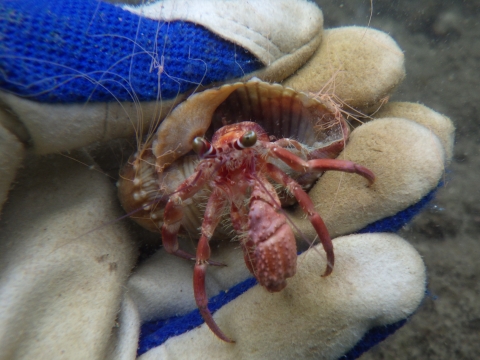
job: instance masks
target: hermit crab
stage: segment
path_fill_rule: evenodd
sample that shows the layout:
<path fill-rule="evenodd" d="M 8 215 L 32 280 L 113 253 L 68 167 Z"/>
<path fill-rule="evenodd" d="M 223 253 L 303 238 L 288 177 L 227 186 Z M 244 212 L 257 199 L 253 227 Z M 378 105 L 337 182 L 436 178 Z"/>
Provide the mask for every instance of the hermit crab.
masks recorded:
<path fill-rule="evenodd" d="M 255 79 L 244 83 L 229 84 L 193 95 L 175 109 L 162 123 L 153 139 L 149 139 L 131 159 L 122 171 L 119 186 L 119 195 L 123 206 L 135 220 L 148 229 L 161 232 L 163 245 L 166 251 L 179 257 L 195 261 L 193 287 L 198 308 L 208 326 L 222 341 L 233 342 L 217 326 L 208 308 L 208 301 L 205 289 L 205 274 L 208 265 L 226 265 L 210 259 L 210 240 L 215 237 L 224 238 L 228 236 L 220 222 L 228 222 L 237 234 L 247 267 L 261 285 L 271 292 L 281 291 L 286 285 L 286 279 L 295 275 L 297 251 L 294 233 L 281 206 L 300 206 L 312 224 L 327 255 L 327 268 L 322 276 L 329 276 L 335 264 L 333 246 L 327 229 L 306 192 L 326 169 L 359 174 L 371 183 L 375 180 L 374 174 L 367 168 L 349 161 L 335 159 L 344 147 L 349 134 L 348 125 L 339 111 L 315 98 L 277 84 L 269 84 Z M 191 254 L 179 248 L 177 236 L 181 231 L 200 237 L 196 254 Z"/>

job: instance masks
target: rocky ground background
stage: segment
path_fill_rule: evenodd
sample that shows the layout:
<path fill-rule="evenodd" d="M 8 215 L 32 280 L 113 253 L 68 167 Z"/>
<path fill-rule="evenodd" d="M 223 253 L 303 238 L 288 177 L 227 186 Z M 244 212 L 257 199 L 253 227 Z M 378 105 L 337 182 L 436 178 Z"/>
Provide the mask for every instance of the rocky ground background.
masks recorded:
<path fill-rule="evenodd" d="M 479 117 L 480 61 L 480 1 L 418 0 L 389 1 L 385 0 L 374 0 L 370 26 L 389 33 L 405 52 L 407 77 L 391 100 L 419 102 L 451 118 L 456 126 L 456 141 L 453 160 L 445 172 L 445 183 L 430 206 L 399 234 L 413 244 L 423 257 L 428 269 L 429 294 L 415 316 L 395 334 L 363 356 L 361 360 L 395 359 L 480 359 L 480 198 L 480 121 Z M 317 1 L 324 13 L 326 28 L 347 25 L 368 25 L 371 7 L 371 1 L 324 1 Z"/>

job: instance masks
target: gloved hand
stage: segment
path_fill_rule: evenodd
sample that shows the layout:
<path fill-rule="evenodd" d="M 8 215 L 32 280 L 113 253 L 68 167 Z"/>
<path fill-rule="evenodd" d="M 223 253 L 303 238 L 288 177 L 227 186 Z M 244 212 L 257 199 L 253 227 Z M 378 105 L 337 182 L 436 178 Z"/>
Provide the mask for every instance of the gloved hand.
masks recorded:
<path fill-rule="evenodd" d="M 102 223 L 117 218 L 120 212 L 112 203 L 115 193 L 104 177 L 59 156 L 29 157 L 4 210 L 2 227 L 0 340 L 3 357 L 127 358 L 136 357 L 140 323 L 183 315 L 195 309 L 191 280 L 192 264 L 160 251 L 135 270 L 125 285 L 137 253 L 123 222 L 95 229 Z M 311 250 L 299 257 L 297 274 L 284 291 L 273 295 L 256 286 L 223 307 L 224 303 L 253 285 L 251 280 L 234 286 L 249 276 L 236 243 L 221 243 L 211 256 L 229 266 L 208 271 L 207 286 L 210 296 L 231 289 L 210 304 L 221 309 L 214 316 L 221 328 L 238 342 L 234 345 L 221 343 L 200 320 L 199 313 L 169 320 L 161 329 L 143 326 L 140 353 L 154 346 L 143 358 L 161 355 L 185 358 L 242 356 L 248 358 L 336 357 L 360 353 L 379 333 L 371 328 L 394 329 L 417 308 L 425 291 L 424 265 L 415 250 L 399 237 L 389 234 L 364 234 L 334 239 L 336 266 L 330 278 L 319 277 L 326 265 L 321 250 Z M 375 231 L 395 231 L 417 213 L 436 187 L 451 153 L 453 129 L 448 119 L 419 104 L 390 104 L 381 108 L 376 120 L 356 129 L 341 157 L 361 163 L 377 175 L 375 186 L 367 188 L 353 175 L 326 173 L 309 194 L 326 223 L 332 237 L 357 231 L 370 224 Z M 107 68 L 79 69 L 81 77 L 101 74 L 79 98 L 63 98 L 62 82 L 29 92 L 11 86 L 20 84 L 29 89 L 51 76 L 34 70 L 25 73 L 41 75 L 32 81 L 23 73 L 12 82 L 13 59 L 28 62 L 18 68 L 32 69 L 40 56 L 2 53 L 2 102 L 8 107 L 2 118 L 10 120 L 8 138 L 22 152 L 20 139 L 28 139 L 38 154 L 76 148 L 92 141 L 127 135 L 132 126 L 122 125 L 120 130 L 109 128 L 108 120 L 122 113 L 127 122 L 139 108 L 147 120 L 157 113 L 156 96 L 139 95 L 140 107 L 124 102 L 131 99 L 118 88 L 106 86 L 103 80 L 120 61 L 111 61 Z M 172 18 L 200 21 L 202 12 L 213 16 L 212 25 L 200 23 L 211 31 L 181 22 L 180 26 L 190 27 L 208 37 L 213 31 L 251 51 L 242 67 L 245 74 L 278 82 L 294 72 L 318 47 L 321 35 L 321 15 L 311 3 L 297 1 L 292 12 L 276 3 L 228 4 L 228 12 L 215 2 L 211 13 L 205 4 Z M 403 78 L 403 54 L 386 35 L 361 28 L 325 31 L 322 45 L 310 60 L 285 83 L 303 91 L 318 92 L 335 73 L 335 94 L 352 106 L 371 112 Z M 113 43 L 98 45 L 98 39 L 138 39 L 147 18 L 127 19 L 131 15 L 114 6 L 94 2 L 95 11 L 78 10 L 73 17 L 62 17 L 66 10 L 57 4 L 49 11 L 41 2 L 14 12 L 12 3 L 5 2 L 13 19 L 41 14 L 48 19 L 60 19 L 92 43 L 86 47 L 49 31 L 50 41 L 35 48 L 59 49 L 64 43 L 80 49 L 76 57 L 91 47 L 114 52 L 121 47 Z M 110 27 L 99 34 L 73 24 L 85 17 L 89 24 L 135 23 L 134 35 L 121 28 L 115 37 Z M 148 73 L 133 71 L 129 61 L 125 75 L 108 80 L 110 85 L 126 79 L 127 86 L 134 84 L 135 75 Z M 168 56 L 153 66 L 162 70 L 161 78 L 179 80 L 169 72 Z M 290 214 L 306 237 L 315 237 L 298 213 Z M 237 76 L 223 68 L 203 85 Z M 151 52 L 135 45 L 116 59 L 132 59 L 134 54 Z M 53 77 L 68 79 L 67 84 L 78 79 L 54 66 Z M 25 22 L 11 21 L 7 23 L 30 38 Z M 183 10 L 165 1 L 160 16 Z M 16 162 L 7 173 L 13 178 L 20 155 L 6 152 Z M 255 52 L 256 35 L 271 42 Z M 158 85 L 158 73 L 145 83 L 147 88 Z M 110 89 L 121 102 L 106 102 Z M 160 345 L 163 339 L 186 330 L 191 330 Z M 216 48 L 229 42 L 213 36 Z M 99 86 L 108 90 L 94 102 Z M 180 77 L 189 78 L 191 69 L 188 65 Z M 196 85 L 182 87 L 180 92 L 196 89 Z M 131 93 L 141 94 L 141 87 L 135 86 Z M 239 28 L 251 32 L 242 38 Z M 34 97 L 29 101 L 12 93 Z M 259 67 L 244 69 L 251 61 Z M 234 20 L 217 23 L 228 15 Z M 55 61 L 39 59 L 44 66 Z M 72 94 L 83 93 L 74 85 Z M 294 15 L 298 21 L 281 19 Z M 219 68 L 208 62 L 207 69 Z M 63 119 L 73 119 L 60 127 Z M 39 20 L 40 30 L 47 25 Z M 178 32 L 169 29 L 170 37 Z M 347 31 L 356 31 L 357 38 Z"/>
<path fill-rule="evenodd" d="M 148 9 L 151 5 L 140 9 L 129 6 L 120 7 L 96 0 L 81 1 L 75 0 L 50 1 L 25 0 L 21 1 L 5 1 L 0 4 L 0 10 L 6 21 L 0 22 L 2 41 L 0 56 L 0 100 L 4 109 L 0 114 L 4 151 L 9 160 L 4 160 L 5 176 L 0 183 L 0 203 L 3 204 L 11 182 L 25 155 L 24 143 L 37 154 L 47 154 L 79 148 L 95 142 L 134 135 L 155 127 L 172 109 L 190 93 L 212 84 L 234 79 L 238 80 L 255 76 L 275 82 L 281 81 L 300 67 L 316 50 L 321 40 L 323 17 L 315 5 L 305 2 L 260 2 L 256 3 L 212 1 L 180 4 L 177 0 L 162 2 L 158 13 Z M 303 21 L 299 23 L 286 20 L 293 15 Z M 259 13 L 260 21 L 251 16 Z M 283 31 L 275 31 L 280 23 Z"/>

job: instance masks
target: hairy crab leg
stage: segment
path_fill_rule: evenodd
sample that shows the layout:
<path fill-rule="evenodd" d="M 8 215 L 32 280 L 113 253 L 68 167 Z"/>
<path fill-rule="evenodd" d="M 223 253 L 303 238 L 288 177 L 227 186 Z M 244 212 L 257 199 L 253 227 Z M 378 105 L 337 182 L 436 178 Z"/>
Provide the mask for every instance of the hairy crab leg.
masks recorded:
<path fill-rule="evenodd" d="M 273 144 L 268 143 L 264 145 L 269 149 L 271 154 L 284 162 L 294 170 L 299 172 L 318 171 L 323 171 L 332 170 L 350 173 L 355 173 L 367 179 L 371 185 L 375 182 L 375 175 L 368 169 L 351 161 L 335 159 L 317 159 L 306 161 L 298 157 L 287 150 L 272 143 Z"/>
<path fill-rule="evenodd" d="M 295 180 L 291 178 L 276 166 L 270 163 L 266 163 L 265 168 L 266 173 L 275 181 L 283 185 L 294 195 L 302 209 L 307 215 L 312 225 L 316 231 L 327 255 L 327 268 L 322 276 L 327 276 L 331 274 L 334 264 L 334 258 L 333 245 L 329 234 L 325 224 L 320 216 L 315 210 L 314 205 L 308 195 Z"/>
<path fill-rule="evenodd" d="M 322 148 L 317 148 L 313 150 L 309 150 L 303 145 L 297 141 L 289 138 L 283 138 L 274 142 L 273 145 L 277 145 L 283 148 L 293 147 L 297 150 L 305 154 L 308 159 L 317 159 L 334 158 L 343 150 L 344 146 L 344 142 L 339 141 Z"/>
<path fill-rule="evenodd" d="M 182 202 L 196 194 L 205 184 L 210 179 L 212 171 L 212 166 L 205 166 L 201 169 L 199 169 L 182 183 L 179 187 L 180 190 L 172 195 L 167 203 L 164 212 L 164 223 L 162 227 L 162 241 L 165 251 L 178 257 L 190 260 L 194 260 L 196 259 L 195 255 L 189 253 L 179 249 L 177 235 L 179 231 L 184 212 Z M 209 265 L 220 266 L 225 266 L 225 264 L 219 262 L 211 261 Z"/>
<path fill-rule="evenodd" d="M 193 285 L 196 304 L 205 322 L 215 335 L 222 340 L 231 343 L 235 342 L 226 336 L 215 322 L 208 307 L 208 299 L 205 287 L 205 277 L 207 268 L 210 263 L 209 259 L 211 253 L 209 241 L 213 234 L 215 229 L 221 218 L 220 214 L 222 213 L 223 209 L 226 205 L 226 200 L 218 190 L 213 192 L 208 201 L 205 212 L 202 224 L 201 237 L 198 244 L 197 250 L 196 261 L 194 269 Z"/>

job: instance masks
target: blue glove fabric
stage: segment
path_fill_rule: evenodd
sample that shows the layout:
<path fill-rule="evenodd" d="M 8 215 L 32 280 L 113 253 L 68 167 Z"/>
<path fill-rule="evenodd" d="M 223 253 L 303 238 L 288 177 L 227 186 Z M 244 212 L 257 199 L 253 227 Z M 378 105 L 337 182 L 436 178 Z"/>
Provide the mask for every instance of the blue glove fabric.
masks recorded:
<path fill-rule="evenodd" d="M 164 23 L 140 17 L 114 5 L 94 0 L 1 0 L 0 5 L 0 33 L 2 37 L 0 44 L 0 88 L 20 96 L 43 102 L 54 103 L 123 101 L 169 99 L 198 86 L 240 77 L 264 66 L 251 53 L 215 35 L 201 26 L 181 21 Z"/>
<path fill-rule="evenodd" d="M 161 345 L 170 338 L 184 333 L 202 325 L 204 321 L 197 309 L 183 316 L 177 316 L 162 320 L 147 322 L 141 328 L 138 352 L 139 356 L 151 349 Z M 396 232 L 413 219 L 434 197 L 437 189 L 430 192 L 422 199 L 418 203 L 414 204 L 393 216 L 382 219 L 371 224 L 362 229 L 357 233 Z M 405 324 L 407 320 L 406 318 L 395 323 L 383 326 L 373 328 L 366 333 L 363 337 L 350 351 L 339 359 L 351 360 L 356 359 L 371 348 L 384 340 L 395 332 Z M 213 313 L 257 284 L 256 279 L 250 278 L 225 291 L 209 299 L 208 306 L 213 315 Z"/>

